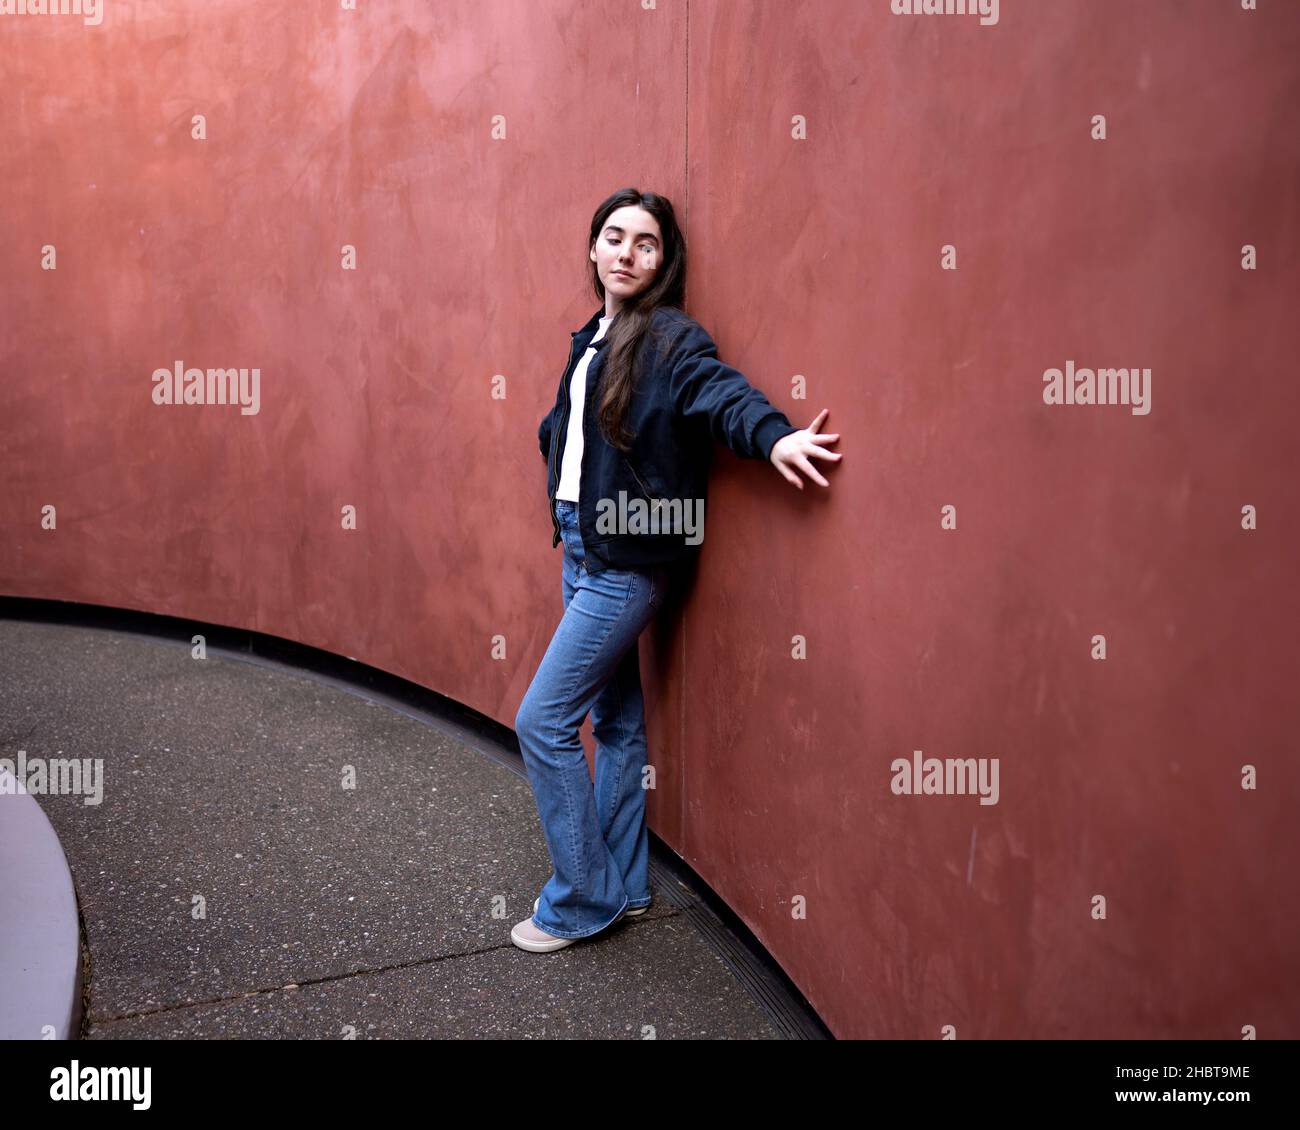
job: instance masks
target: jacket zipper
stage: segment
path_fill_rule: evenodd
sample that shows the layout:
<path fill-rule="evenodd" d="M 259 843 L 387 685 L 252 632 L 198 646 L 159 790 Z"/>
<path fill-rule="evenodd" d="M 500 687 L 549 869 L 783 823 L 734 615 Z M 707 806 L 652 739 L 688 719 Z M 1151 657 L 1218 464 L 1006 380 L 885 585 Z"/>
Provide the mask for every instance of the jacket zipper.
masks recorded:
<path fill-rule="evenodd" d="M 550 494 L 550 508 L 553 524 L 553 548 L 559 543 L 561 536 L 561 528 L 555 512 L 555 502 L 554 491 L 558 489 L 558 477 L 555 465 L 555 458 L 561 428 L 567 427 L 568 416 L 571 408 L 569 389 L 569 383 L 577 337 L 576 332 L 571 343 L 569 358 L 561 382 L 561 391 L 564 405 L 561 418 L 553 428 L 551 445 L 548 457 L 548 487 Z"/>
<path fill-rule="evenodd" d="M 625 460 L 634 477 L 641 488 L 644 496 L 651 506 L 652 512 L 656 511 L 663 503 L 664 499 L 654 499 L 650 491 L 640 477 L 630 459 L 625 456 Z"/>

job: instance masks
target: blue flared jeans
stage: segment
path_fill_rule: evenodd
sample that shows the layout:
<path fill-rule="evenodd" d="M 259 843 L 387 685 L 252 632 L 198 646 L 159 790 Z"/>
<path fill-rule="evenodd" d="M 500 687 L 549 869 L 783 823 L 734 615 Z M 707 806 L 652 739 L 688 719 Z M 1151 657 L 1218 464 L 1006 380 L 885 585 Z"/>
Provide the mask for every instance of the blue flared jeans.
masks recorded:
<path fill-rule="evenodd" d="M 564 614 L 517 712 L 515 727 L 553 869 L 531 921 L 539 928 L 557 937 L 584 938 L 609 926 L 626 910 L 649 905 L 648 836 L 645 826 L 646 797 L 643 777 L 648 755 L 637 640 L 664 600 L 668 575 L 666 566 L 588 571 L 574 503 L 556 500 L 564 551 L 562 567 Z M 580 727 L 590 712 L 596 749 L 594 789 L 580 737 Z"/>

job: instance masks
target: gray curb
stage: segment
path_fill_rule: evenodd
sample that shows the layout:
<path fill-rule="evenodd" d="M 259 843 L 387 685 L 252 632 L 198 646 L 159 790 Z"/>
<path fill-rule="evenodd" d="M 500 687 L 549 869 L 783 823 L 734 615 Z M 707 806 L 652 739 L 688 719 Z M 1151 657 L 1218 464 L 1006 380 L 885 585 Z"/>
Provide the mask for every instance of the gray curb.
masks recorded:
<path fill-rule="evenodd" d="M 80 1027 L 82 988 L 79 917 L 72 876 L 56 833 L 34 797 L 18 790 L 18 780 L 0 767 L 0 1002 L 0 1040 L 50 1038 L 61 1039 L 75 1037 Z"/>

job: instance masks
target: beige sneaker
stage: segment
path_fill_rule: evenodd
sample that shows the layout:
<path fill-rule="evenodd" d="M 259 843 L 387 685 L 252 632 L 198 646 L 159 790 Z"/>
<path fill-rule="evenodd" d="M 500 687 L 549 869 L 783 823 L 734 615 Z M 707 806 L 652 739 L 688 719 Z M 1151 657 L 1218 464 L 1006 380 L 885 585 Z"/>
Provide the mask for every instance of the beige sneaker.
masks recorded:
<path fill-rule="evenodd" d="M 565 947 L 583 939 L 558 937 L 550 934 L 535 926 L 530 917 L 516 924 L 511 930 L 511 940 L 518 947 L 530 952 L 550 952 Z"/>
<path fill-rule="evenodd" d="M 552 935 L 536 926 L 530 917 L 513 926 L 511 933 L 511 941 L 518 947 L 530 952 L 551 952 L 585 939 L 579 938 L 565 938 Z M 634 917 L 643 914 L 647 908 L 642 907 L 625 911 L 621 917 Z M 540 896 L 533 903 L 533 913 L 536 913 L 540 900 Z"/>

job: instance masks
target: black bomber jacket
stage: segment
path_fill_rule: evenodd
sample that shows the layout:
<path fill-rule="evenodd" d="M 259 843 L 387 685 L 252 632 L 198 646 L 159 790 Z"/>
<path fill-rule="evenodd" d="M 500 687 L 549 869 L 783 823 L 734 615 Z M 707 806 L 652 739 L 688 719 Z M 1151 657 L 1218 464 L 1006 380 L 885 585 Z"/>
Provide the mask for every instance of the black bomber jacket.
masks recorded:
<path fill-rule="evenodd" d="M 636 434 L 628 454 L 607 443 L 595 419 L 608 334 L 597 343 L 587 371 L 578 516 L 588 573 L 607 568 L 640 568 L 684 558 L 703 543 L 705 500 L 715 438 L 740 457 L 767 460 L 776 441 L 799 429 L 737 370 L 718 360 L 715 342 L 702 327 L 677 307 L 656 308 L 641 351 L 641 364 L 629 407 L 627 427 Z M 548 493 L 556 547 L 562 535 L 554 507 L 571 411 L 569 384 L 576 365 L 589 347 L 605 312 L 601 307 L 572 338 L 568 362 L 560 380 L 556 402 L 538 426 L 539 445 L 548 467 Z"/>

